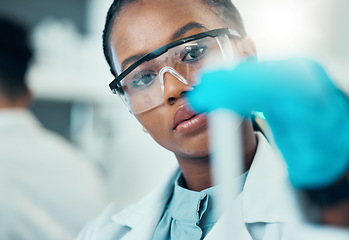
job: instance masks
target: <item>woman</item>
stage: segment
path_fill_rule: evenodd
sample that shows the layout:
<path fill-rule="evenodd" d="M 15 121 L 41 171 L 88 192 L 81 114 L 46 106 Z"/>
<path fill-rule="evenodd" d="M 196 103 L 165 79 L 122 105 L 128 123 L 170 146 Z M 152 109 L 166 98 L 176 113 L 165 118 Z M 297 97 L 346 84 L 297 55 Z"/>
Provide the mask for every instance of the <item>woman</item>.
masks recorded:
<path fill-rule="evenodd" d="M 211 239 L 215 239 L 220 228 L 228 220 L 215 202 L 217 198 L 217 187 L 212 184 L 210 167 L 209 136 L 207 125 L 207 117 L 205 113 L 197 114 L 188 107 L 185 96 L 194 86 L 196 73 L 207 65 L 222 61 L 247 58 L 256 54 L 254 44 L 246 35 L 239 13 L 229 0 L 121 0 L 114 1 L 108 13 L 103 39 L 104 52 L 112 73 L 116 78 L 110 85 L 111 89 L 120 95 L 129 110 L 159 144 L 175 154 L 180 168 L 160 187 L 139 202 L 121 211 L 116 210 L 112 204 L 96 221 L 92 223 L 80 234 L 78 239 Z M 239 222 L 232 227 L 239 233 L 240 239 L 281 239 L 282 223 L 286 221 L 296 212 L 292 202 L 292 192 L 283 163 L 270 147 L 262 134 L 255 133 L 250 119 L 244 119 L 242 123 L 244 171 L 240 178 L 244 184 L 239 195 L 235 201 L 241 205 L 241 212 L 236 212 Z"/>

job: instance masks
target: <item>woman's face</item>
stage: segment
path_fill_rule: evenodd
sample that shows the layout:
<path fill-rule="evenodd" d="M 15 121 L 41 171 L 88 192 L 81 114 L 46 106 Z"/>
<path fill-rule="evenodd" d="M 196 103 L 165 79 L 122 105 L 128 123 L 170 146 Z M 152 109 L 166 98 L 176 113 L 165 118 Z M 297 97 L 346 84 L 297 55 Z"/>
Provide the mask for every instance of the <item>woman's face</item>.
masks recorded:
<path fill-rule="evenodd" d="M 217 16 L 212 8 L 199 0 L 141 0 L 127 6 L 119 15 L 114 24 L 111 35 L 111 48 L 114 60 L 117 64 L 132 56 L 145 54 L 175 40 L 213 29 L 227 27 L 227 25 Z M 207 156 L 209 154 L 208 145 L 208 138 L 207 119 L 205 115 L 196 115 L 188 109 L 182 93 L 189 90 L 187 85 L 183 84 L 171 74 L 167 73 L 164 76 L 164 103 L 161 105 L 148 111 L 135 115 L 138 120 L 155 140 L 161 145 L 167 149 L 175 153 L 176 157 L 189 158 L 198 158 Z M 198 26 L 198 24 L 193 24 L 183 30 L 182 26 L 189 26 L 188 23 L 198 23 L 202 25 L 207 29 Z"/>

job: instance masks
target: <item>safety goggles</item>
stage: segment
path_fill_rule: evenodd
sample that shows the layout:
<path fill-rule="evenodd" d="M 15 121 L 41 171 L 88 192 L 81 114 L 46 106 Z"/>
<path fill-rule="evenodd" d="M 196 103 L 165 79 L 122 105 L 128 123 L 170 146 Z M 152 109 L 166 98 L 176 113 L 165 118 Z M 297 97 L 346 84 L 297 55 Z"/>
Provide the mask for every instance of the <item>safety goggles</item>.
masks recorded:
<path fill-rule="evenodd" d="M 236 31 L 226 28 L 222 28 L 204 32 L 181 39 L 175 41 L 161 47 L 143 56 L 119 74 L 109 85 L 112 92 L 119 95 L 131 113 L 138 114 L 154 108 L 164 103 L 164 92 L 166 81 L 165 74 L 170 74 L 182 83 L 190 87 L 195 84 L 196 73 L 205 66 L 219 62 L 226 62 L 234 59 L 234 53 L 230 38 L 240 38 L 240 36 Z"/>

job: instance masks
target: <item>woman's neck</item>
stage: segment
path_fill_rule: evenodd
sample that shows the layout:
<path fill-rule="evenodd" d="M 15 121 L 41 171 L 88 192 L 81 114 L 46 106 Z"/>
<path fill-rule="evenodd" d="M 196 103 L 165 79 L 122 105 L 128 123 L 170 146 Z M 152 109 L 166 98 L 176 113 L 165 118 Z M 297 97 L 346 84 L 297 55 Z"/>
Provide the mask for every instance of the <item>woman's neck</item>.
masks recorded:
<path fill-rule="evenodd" d="M 208 188 L 212 187 L 212 183 L 211 170 L 209 162 L 209 158 L 207 157 L 192 159 L 185 158 L 176 156 L 181 169 L 185 182 L 185 186 L 182 186 L 194 191 L 198 191 L 198 192 Z"/>
<path fill-rule="evenodd" d="M 209 156 L 202 157 L 198 158 L 191 158 L 176 156 L 186 183 L 185 187 L 191 190 L 196 191 L 201 191 L 205 189 L 209 188 L 213 186 L 211 169 L 210 165 Z M 254 134 L 252 124 L 249 122 L 244 122 L 243 127 L 243 144 L 244 168 L 244 172 L 248 170 L 251 165 L 256 152 L 257 146 L 257 140 Z"/>

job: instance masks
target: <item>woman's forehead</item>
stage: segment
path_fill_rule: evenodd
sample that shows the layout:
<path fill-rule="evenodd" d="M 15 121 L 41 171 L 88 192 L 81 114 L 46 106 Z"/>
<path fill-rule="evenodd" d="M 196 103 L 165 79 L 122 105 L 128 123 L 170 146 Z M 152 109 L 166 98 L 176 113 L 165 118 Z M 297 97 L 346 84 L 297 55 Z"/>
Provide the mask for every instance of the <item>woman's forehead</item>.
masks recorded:
<path fill-rule="evenodd" d="M 144 0 L 132 4 L 126 7 L 120 14 L 115 21 L 111 35 L 111 44 L 113 55 L 117 58 L 117 62 L 121 62 L 125 59 L 133 55 L 140 55 L 145 54 L 174 40 L 173 37 L 180 29 L 194 22 L 197 26 L 189 28 L 184 34 L 180 34 L 179 38 L 188 36 L 200 32 L 204 31 L 204 29 L 212 29 L 226 26 L 220 18 L 219 19 L 211 7 L 205 4 L 200 0 Z M 199 25 L 204 26 L 201 30 Z"/>

